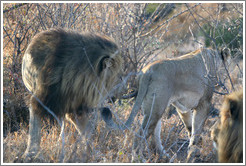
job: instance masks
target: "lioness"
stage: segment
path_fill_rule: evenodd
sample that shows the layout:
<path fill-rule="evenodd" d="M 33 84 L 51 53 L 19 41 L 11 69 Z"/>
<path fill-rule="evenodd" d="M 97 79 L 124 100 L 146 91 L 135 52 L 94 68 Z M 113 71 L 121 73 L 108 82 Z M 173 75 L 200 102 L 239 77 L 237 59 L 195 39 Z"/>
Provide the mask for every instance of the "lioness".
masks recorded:
<path fill-rule="evenodd" d="M 218 155 L 218 161 L 224 163 L 244 162 L 243 161 L 243 91 L 238 91 L 226 96 L 220 111 L 220 118 L 215 124 L 212 129 L 211 134 L 211 136 L 214 142 L 215 148 L 217 149 Z"/>
<path fill-rule="evenodd" d="M 141 105 L 144 113 L 144 118 L 142 123 L 142 127 L 137 133 L 141 135 L 145 134 L 146 138 L 152 135 L 152 142 L 160 154 L 163 150 L 160 137 L 161 118 L 166 108 L 171 104 L 176 107 L 176 109 L 186 128 L 190 137 L 189 147 L 198 143 L 203 126 L 210 109 L 210 104 L 214 89 L 217 83 L 217 77 L 218 71 L 222 66 L 229 55 L 229 49 L 224 49 L 220 55 L 215 51 L 211 49 L 207 49 L 203 48 L 177 58 L 164 60 L 159 60 L 149 65 L 142 69 L 139 79 L 139 83 L 138 94 L 130 116 L 124 126 L 116 126 L 124 129 L 130 127 Z M 133 149 L 137 149 L 139 137 L 135 137 L 134 142 Z"/>

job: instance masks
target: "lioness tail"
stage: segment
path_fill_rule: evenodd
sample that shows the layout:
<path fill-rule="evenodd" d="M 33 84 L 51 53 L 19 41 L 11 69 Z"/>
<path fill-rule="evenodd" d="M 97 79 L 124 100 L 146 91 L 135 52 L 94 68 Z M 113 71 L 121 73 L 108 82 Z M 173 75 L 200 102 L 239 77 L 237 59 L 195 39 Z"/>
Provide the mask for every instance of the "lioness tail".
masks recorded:
<path fill-rule="evenodd" d="M 129 128 L 134 120 L 134 119 L 138 112 L 140 108 L 144 98 L 147 92 L 148 87 L 151 77 L 149 73 L 145 73 L 144 76 L 143 74 L 139 81 L 139 88 L 135 104 L 134 105 L 130 115 L 124 126 L 122 128 L 124 129 Z"/>

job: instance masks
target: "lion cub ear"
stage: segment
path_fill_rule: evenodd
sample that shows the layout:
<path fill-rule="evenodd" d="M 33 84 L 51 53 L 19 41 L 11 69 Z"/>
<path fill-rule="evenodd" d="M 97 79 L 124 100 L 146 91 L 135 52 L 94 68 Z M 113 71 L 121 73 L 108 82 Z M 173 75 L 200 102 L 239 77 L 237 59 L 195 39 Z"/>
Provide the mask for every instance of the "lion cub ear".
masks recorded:
<path fill-rule="evenodd" d="M 230 49 L 225 47 L 226 48 L 222 48 L 221 51 L 221 57 L 223 61 L 227 60 L 228 58 L 231 54 L 230 51 L 231 53 Z"/>

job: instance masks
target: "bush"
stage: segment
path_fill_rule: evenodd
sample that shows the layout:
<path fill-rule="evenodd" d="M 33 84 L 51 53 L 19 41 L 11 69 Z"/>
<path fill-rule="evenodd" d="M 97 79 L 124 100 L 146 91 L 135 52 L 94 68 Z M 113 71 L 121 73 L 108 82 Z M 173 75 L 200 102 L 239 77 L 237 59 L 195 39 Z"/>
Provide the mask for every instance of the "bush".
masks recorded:
<path fill-rule="evenodd" d="M 151 16 L 155 11 L 156 9 L 159 5 L 159 3 L 151 3 L 147 5 L 146 10 L 146 14 L 147 16 Z"/>
<path fill-rule="evenodd" d="M 233 20 L 218 24 L 217 27 L 206 24 L 203 27 L 204 31 L 210 36 L 214 38 L 216 43 L 215 43 L 218 47 L 222 47 L 225 46 L 231 49 L 232 53 L 232 56 L 234 56 L 234 52 L 236 52 L 236 50 L 241 48 L 242 50 L 243 40 L 243 18 L 239 18 L 234 20 Z M 213 45 L 211 40 L 208 37 L 207 39 L 206 37 L 205 42 L 206 47 L 209 47 Z"/>

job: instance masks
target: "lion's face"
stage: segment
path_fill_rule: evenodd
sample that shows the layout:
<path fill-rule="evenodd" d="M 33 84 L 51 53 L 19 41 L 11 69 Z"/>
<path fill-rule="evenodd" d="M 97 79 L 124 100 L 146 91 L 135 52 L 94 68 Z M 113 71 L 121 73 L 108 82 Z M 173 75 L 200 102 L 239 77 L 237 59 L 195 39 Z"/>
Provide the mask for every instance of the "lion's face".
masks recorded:
<path fill-rule="evenodd" d="M 123 66 L 122 68 L 123 61 L 120 55 L 120 52 L 117 50 L 114 54 L 113 52 L 112 58 L 108 58 L 104 59 L 103 66 L 105 66 L 103 72 L 102 70 L 101 76 L 103 81 L 102 83 L 105 88 L 105 98 L 111 97 L 120 98 L 127 88 L 126 87 L 126 81 L 124 77 Z M 109 86 L 110 84 L 110 88 Z"/>

